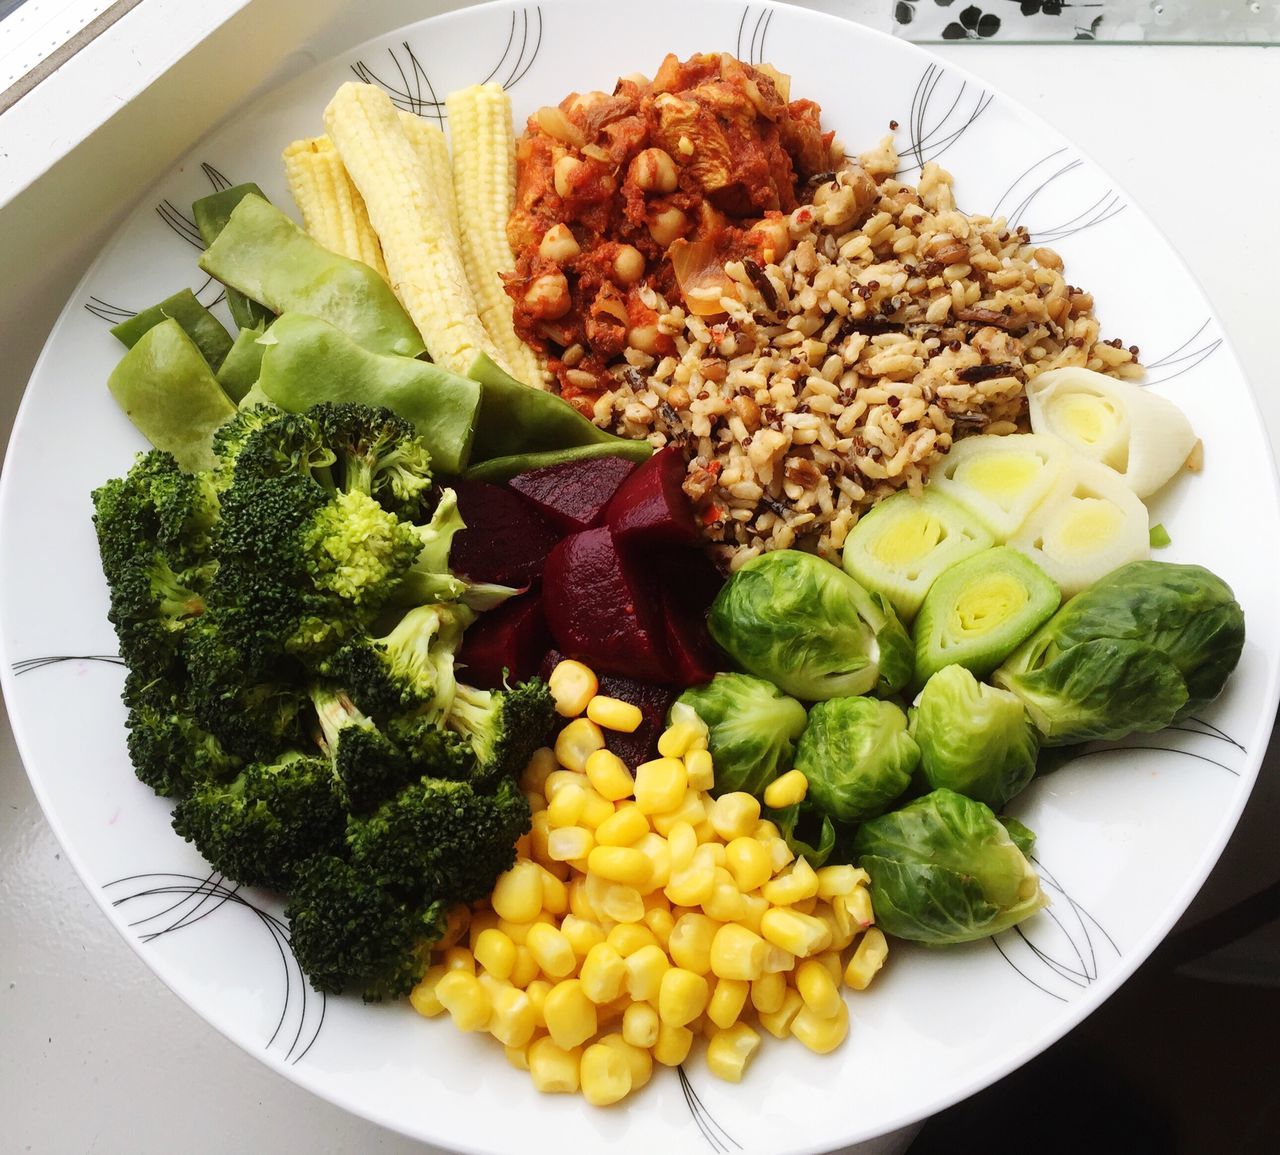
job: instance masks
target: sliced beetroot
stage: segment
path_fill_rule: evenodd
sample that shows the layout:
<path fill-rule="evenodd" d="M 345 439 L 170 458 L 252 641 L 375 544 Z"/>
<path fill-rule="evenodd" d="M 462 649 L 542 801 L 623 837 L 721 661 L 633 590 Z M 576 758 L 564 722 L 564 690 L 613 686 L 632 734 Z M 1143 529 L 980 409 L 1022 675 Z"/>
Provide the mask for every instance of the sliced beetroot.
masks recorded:
<path fill-rule="evenodd" d="M 708 557 L 700 549 L 671 550 L 655 562 L 655 582 L 666 629 L 666 640 L 677 685 L 683 688 L 708 682 L 717 671 L 727 668 L 725 656 L 714 643 L 707 627 L 707 611 L 723 583 L 723 578 Z"/>
<path fill-rule="evenodd" d="M 672 679 L 661 612 L 651 584 L 632 558 L 621 551 L 608 526 L 602 526 L 567 536 L 549 553 L 543 573 L 543 608 L 555 645 L 568 656 L 582 661 L 598 673 L 624 673 L 646 681 L 667 682 Z"/>
<path fill-rule="evenodd" d="M 622 458 L 606 457 L 566 462 L 518 474 L 508 482 L 509 487 L 523 496 L 541 512 L 548 522 L 566 534 L 593 528 L 602 522 L 607 505 L 627 476 L 636 468 L 635 463 Z"/>
<path fill-rule="evenodd" d="M 476 582 L 488 582 L 520 587 L 527 587 L 540 578 L 547 556 L 561 536 L 531 503 L 518 494 L 504 487 L 484 482 L 457 480 L 451 484 L 457 494 L 459 511 L 467 527 L 454 537 L 449 558 L 450 569 Z"/>
<path fill-rule="evenodd" d="M 551 644 L 539 593 L 531 593 L 514 598 L 483 614 L 466 631 L 458 654 L 459 676 L 466 683 L 485 689 L 500 688 L 506 679 L 513 683 L 538 675 L 543 658 Z"/>
<path fill-rule="evenodd" d="M 633 469 L 617 490 L 606 511 L 606 521 L 623 547 L 661 545 L 692 545 L 701 540 L 692 504 L 681 486 L 688 470 L 682 450 L 673 443 Z"/>

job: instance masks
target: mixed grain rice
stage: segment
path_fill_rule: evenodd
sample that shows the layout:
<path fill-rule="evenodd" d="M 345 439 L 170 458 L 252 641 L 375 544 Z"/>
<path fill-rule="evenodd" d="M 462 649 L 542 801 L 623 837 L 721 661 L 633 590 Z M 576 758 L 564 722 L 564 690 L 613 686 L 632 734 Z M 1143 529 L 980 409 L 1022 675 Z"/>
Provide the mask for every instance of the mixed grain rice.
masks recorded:
<path fill-rule="evenodd" d="M 769 549 L 801 546 L 833 557 L 862 511 L 900 487 L 919 490 L 930 467 L 967 432 L 1008 433 L 1025 427 L 1024 384 L 1043 370 L 1074 364 L 1122 377 L 1138 377 L 1137 349 L 1101 340 L 1090 294 L 1067 283 L 1059 255 L 1031 243 L 1026 230 L 957 210 L 950 175 L 933 162 L 923 166 L 918 186 L 901 181 L 891 137 L 853 168 L 816 188 L 813 203 L 796 209 L 788 220 L 792 248 L 777 264 L 731 263 L 725 268 L 737 291 L 720 302 L 727 315 L 710 324 L 653 294 L 661 329 L 674 337 L 677 354 L 658 360 L 634 348 L 595 410 L 596 422 L 660 446 L 677 439 L 692 457 L 685 489 L 697 504 L 705 530 L 730 566 Z"/>

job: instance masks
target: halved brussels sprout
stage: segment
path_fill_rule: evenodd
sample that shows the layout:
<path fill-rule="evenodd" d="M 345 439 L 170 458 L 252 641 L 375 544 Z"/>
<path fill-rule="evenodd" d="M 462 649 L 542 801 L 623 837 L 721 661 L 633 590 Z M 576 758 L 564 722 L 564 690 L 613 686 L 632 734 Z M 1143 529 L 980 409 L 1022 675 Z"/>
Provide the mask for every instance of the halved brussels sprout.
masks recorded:
<path fill-rule="evenodd" d="M 777 550 L 752 559 L 735 572 L 716 597 L 707 621 L 713 638 L 741 667 L 807 702 L 874 692 L 884 695 L 895 693 L 909 681 L 912 671 L 912 643 L 885 597 L 870 593 L 840 569 L 814 555 L 793 550 Z"/>

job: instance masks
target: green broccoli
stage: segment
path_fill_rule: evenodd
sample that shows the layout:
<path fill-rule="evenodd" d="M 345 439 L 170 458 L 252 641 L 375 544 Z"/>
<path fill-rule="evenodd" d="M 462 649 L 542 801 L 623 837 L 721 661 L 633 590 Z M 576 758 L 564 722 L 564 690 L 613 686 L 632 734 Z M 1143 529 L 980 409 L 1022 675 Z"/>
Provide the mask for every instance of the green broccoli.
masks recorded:
<path fill-rule="evenodd" d="M 362 493 L 375 499 L 383 508 L 404 520 L 415 521 L 425 515 L 431 492 L 432 479 L 429 455 L 412 424 L 386 408 L 377 408 L 351 403 L 328 403 L 316 406 L 307 412 L 316 423 L 326 444 L 333 450 L 342 466 L 341 486 L 344 490 Z"/>
<path fill-rule="evenodd" d="M 311 688 L 311 698 L 321 730 L 320 743 L 342 788 L 345 801 L 352 813 L 363 813 L 378 805 L 422 772 L 379 730 L 370 718 L 358 709 L 344 690 L 318 684 Z"/>
<path fill-rule="evenodd" d="M 446 725 L 469 739 L 484 775 L 518 777 L 535 749 L 545 744 L 554 720 L 554 703 L 547 685 L 539 679 L 533 678 L 504 690 L 494 691 L 481 690 L 458 683 Z"/>
<path fill-rule="evenodd" d="M 238 457 L 242 449 L 251 436 L 280 416 L 284 411 L 272 404 L 261 404 L 242 409 L 215 432 L 213 439 L 213 450 L 217 463 L 211 473 L 211 481 L 219 494 L 229 488 L 233 480 Z"/>
<path fill-rule="evenodd" d="M 177 804 L 172 815 L 174 830 L 190 842 L 226 876 L 241 884 L 287 890 L 301 865 L 311 858 L 341 850 L 347 815 L 329 762 L 325 758 L 290 750 L 270 763 L 252 763 L 229 783 L 207 782 Z"/>
<path fill-rule="evenodd" d="M 284 914 L 291 924 L 291 946 L 295 957 L 316 990 L 335 995 L 352 988 L 360 990 L 366 1002 L 405 996 L 420 979 L 429 964 L 431 948 L 444 931 L 447 901 L 406 902 L 341 857 L 327 856 L 314 859 L 297 873 Z"/>

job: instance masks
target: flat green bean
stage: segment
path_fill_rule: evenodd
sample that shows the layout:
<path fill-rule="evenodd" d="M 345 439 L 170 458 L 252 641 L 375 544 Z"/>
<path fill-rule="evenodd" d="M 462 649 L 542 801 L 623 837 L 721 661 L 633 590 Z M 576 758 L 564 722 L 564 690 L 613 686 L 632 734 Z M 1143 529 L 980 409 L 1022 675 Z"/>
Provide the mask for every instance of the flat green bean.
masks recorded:
<path fill-rule="evenodd" d="M 577 446 L 492 458 L 470 467 L 463 475 L 466 479 L 496 483 L 505 482 L 520 473 L 567 462 L 614 456 L 637 462 L 643 461 L 651 455 L 652 449 L 648 442 L 615 438 L 612 442 Z"/>
<path fill-rule="evenodd" d="M 261 328 L 241 329 L 216 374 L 218 380 L 233 402 L 239 403 L 258 379 L 264 347 L 257 342 L 265 330 Z"/>
<path fill-rule="evenodd" d="M 111 328 L 110 332 L 128 348 L 132 348 L 142 336 L 154 326 L 169 318 L 175 319 L 197 346 L 213 371 L 217 372 L 234 345 L 231 336 L 213 314 L 199 302 L 190 288 L 184 289 Z"/>
<path fill-rule="evenodd" d="M 196 226 L 206 247 L 212 244 L 221 232 L 235 207 L 247 195 L 252 194 L 267 199 L 256 183 L 248 182 L 216 192 L 194 202 L 192 208 Z M 227 287 L 226 294 L 229 310 L 236 325 L 241 329 L 252 329 L 266 324 L 275 315 L 265 305 L 251 299 L 233 287 Z"/>

